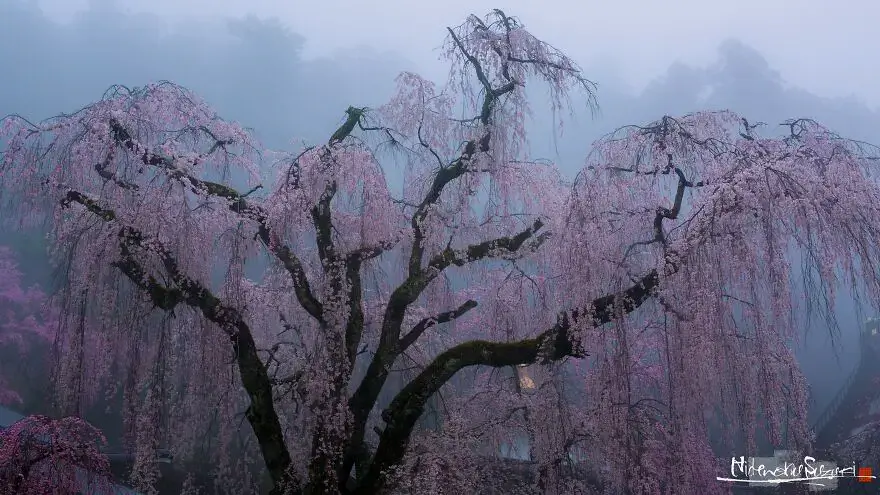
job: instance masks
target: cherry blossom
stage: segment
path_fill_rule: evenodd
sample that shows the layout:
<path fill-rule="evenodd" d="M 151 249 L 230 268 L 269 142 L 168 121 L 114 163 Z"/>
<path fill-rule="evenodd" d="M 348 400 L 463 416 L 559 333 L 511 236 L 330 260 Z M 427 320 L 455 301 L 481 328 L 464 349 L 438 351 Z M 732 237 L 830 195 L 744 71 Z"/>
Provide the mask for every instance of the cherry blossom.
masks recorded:
<path fill-rule="evenodd" d="M 78 493 L 85 492 L 97 494 L 112 493 L 109 461 L 101 451 L 106 442 L 100 432 L 79 418 L 71 417 L 56 419 L 36 415 L 27 417 L 0 431 L 0 493 L 14 495 L 25 493 L 32 494 Z"/>
<path fill-rule="evenodd" d="M 57 323 L 56 311 L 43 291 L 38 286 L 24 287 L 23 275 L 19 269 L 12 250 L 4 246 L 0 246 L 0 344 L 6 352 L 14 352 L 26 359 L 37 357 L 32 351 L 41 344 L 49 344 L 53 342 Z M 21 396 L 10 385 L 7 378 L 0 372 L 0 404 L 14 404 L 22 402 Z"/>
<path fill-rule="evenodd" d="M 53 254 L 68 272 L 60 324 L 58 385 L 69 408 L 96 397 L 105 388 L 123 391 L 128 443 L 145 457 L 161 442 L 182 458 L 210 458 L 218 468 L 217 492 L 252 493 L 262 472 L 271 479 L 274 493 L 473 492 L 488 482 L 486 465 L 515 473 L 522 493 L 623 492 L 685 494 L 726 493 L 715 454 L 719 440 L 757 455 L 757 438 L 764 435 L 777 448 L 808 449 L 807 387 L 789 346 L 797 336 L 792 314 L 814 307 L 831 311 L 838 283 L 862 284 L 874 303 L 880 302 L 880 278 L 874 270 L 880 244 L 880 194 L 873 167 L 875 150 L 801 118 L 776 128 L 754 124 L 731 112 L 700 112 L 624 128 L 598 141 L 575 181 L 566 181 L 556 165 L 530 157 L 525 122 L 530 112 L 525 85 L 545 84 L 554 108 L 565 108 L 573 91 L 593 98 L 594 86 L 569 57 L 532 35 L 520 21 L 497 10 L 448 29 L 443 52 L 451 76 L 443 86 L 407 72 L 398 77 L 398 92 L 380 108 L 349 107 L 329 139 L 289 155 L 263 150 L 244 128 L 220 117 L 198 97 L 171 82 L 113 88 L 91 106 L 35 124 L 14 115 L 3 123 L 8 142 L 0 163 L 0 186 L 15 191 L 9 211 L 51 213 Z M 793 263 L 803 265 L 811 300 L 793 298 Z M 525 461 L 497 460 L 503 447 L 525 442 Z M 152 482 L 146 465 L 134 476 L 145 490 Z M 392 175 L 403 177 L 401 191 L 390 185 Z M 233 187 L 231 177 L 246 177 L 250 183 Z"/>

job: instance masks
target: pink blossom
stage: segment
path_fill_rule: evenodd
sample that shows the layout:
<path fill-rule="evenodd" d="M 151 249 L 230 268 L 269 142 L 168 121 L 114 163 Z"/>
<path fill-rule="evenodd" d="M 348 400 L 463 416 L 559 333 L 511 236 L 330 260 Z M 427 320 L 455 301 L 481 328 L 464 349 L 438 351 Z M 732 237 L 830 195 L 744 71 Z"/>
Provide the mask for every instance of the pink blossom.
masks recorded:
<path fill-rule="evenodd" d="M 52 252 L 69 274 L 60 302 L 57 379 L 61 402 L 71 410 L 121 390 L 126 443 L 139 453 L 135 479 L 146 489 L 156 480 L 147 456 L 161 443 L 187 459 L 208 459 L 218 467 L 218 485 L 241 493 L 255 490 L 260 478 L 246 466 L 262 465 L 277 489 L 370 493 L 388 489 L 417 493 L 476 491 L 485 484 L 490 461 L 520 472 L 524 491 L 573 493 L 586 485 L 614 492 L 697 494 L 722 493 L 710 430 L 753 455 L 762 436 L 779 448 L 808 449 L 807 387 L 789 345 L 798 336 L 793 315 L 814 306 L 831 316 L 837 283 L 862 281 L 874 303 L 879 303 L 880 196 L 872 147 L 845 139 L 809 120 L 793 120 L 767 132 L 732 112 L 699 112 L 623 128 L 596 142 L 576 180 L 567 182 L 556 165 L 531 157 L 525 129 L 530 107 L 524 88 L 536 80 L 548 86 L 552 109 L 568 105 L 572 91 L 594 98 L 594 87 L 571 58 L 535 37 L 516 19 L 495 11 L 448 29 L 443 53 L 451 75 L 442 87 L 409 72 L 399 76 L 397 93 L 379 109 L 349 107 L 329 138 L 290 155 L 263 150 L 241 125 L 221 120 L 207 104 L 184 88 L 165 82 L 132 89 L 116 87 L 80 112 L 35 124 L 13 119 L 3 125 L 8 143 L 0 165 L 0 186 L 22 193 L 13 200 L 18 213 L 46 212 L 53 219 Z M 816 276 L 807 301 L 792 297 L 795 262 Z M 245 173 L 252 182 L 237 189 L 220 180 L 228 169 Z M 522 464 L 494 458 L 523 443 Z M 20 302 L 32 298 L 12 284 L 3 293 Z M 392 171 L 403 178 L 401 187 L 391 186 Z M 39 323 L 24 319 L 17 332 Z"/>
<path fill-rule="evenodd" d="M 88 488 L 88 493 L 113 493 L 110 482 L 109 461 L 100 451 L 107 444 L 100 432 L 79 418 L 69 417 L 55 420 L 42 416 L 29 416 L 0 431 L 0 493 L 14 495 L 25 493 L 40 494 L 81 492 Z"/>

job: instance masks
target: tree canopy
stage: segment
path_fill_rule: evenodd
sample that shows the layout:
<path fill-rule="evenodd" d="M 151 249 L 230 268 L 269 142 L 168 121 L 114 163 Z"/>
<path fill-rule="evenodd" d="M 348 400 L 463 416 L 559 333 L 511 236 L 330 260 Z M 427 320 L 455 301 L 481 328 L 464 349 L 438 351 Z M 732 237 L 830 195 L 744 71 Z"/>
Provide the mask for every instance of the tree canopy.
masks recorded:
<path fill-rule="evenodd" d="M 7 352 L 12 356 L 17 355 L 27 356 L 36 348 L 53 340 L 58 321 L 53 307 L 48 304 L 47 295 L 36 285 L 29 287 L 24 286 L 23 276 L 11 249 L 0 245 L 0 351 Z M 18 389 L 21 383 L 11 383 L 12 365 L 21 363 L 11 363 L 5 358 L 4 366 L 0 369 L 0 405 L 22 403 L 22 398 Z"/>
<path fill-rule="evenodd" d="M 84 109 L 34 124 L 16 115 L 5 119 L 0 179 L 15 212 L 51 214 L 53 251 L 66 272 L 60 331 L 59 388 L 70 405 L 110 387 L 123 390 L 130 443 L 145 453 L 166 442 L 179 458 L 213 457 L 219 465 L 218 485 L 236 493 L 259 490 L 259 473 L 268 473 L 273 493 L 349 493 L 462 491 L 473 492 L 486 481 L 482 466 L 519 436 L 528 437 L 529 482 L 550 493 L 585 493 L 598 483 L 618 491 L 680 494 L 721 492 L 713 431 L 721 429 L 724 443 L 754 454 L 760 430 L 777 446 L 806 450 L 812 439 L 806 423 L 807 387 L 790 350 L 796 312 L 808 306 L 831 308 L 839 281 L 865 286 L 875 301 L 880 294 L 877 267 L 880 193 L 872 167 L 874 150 L 805 119 L 785 121 L 778 132 L 728 111 L 701 112 L 624 128 L 598 141 L 574 181 L 566 181 L 554 164 L 529 156 L 525 85 L 544 84 L 552 107 L 564 110 L 573 91 L 592 97 L 595 87 L 572 59 L 531 34 L 520 21 L 497 10 L 448 29 L 443 55 L 450 65 L 450 79 L 443 87 L 409 72 L 399 75 L 396 96 L 377 109 L 350 107 L 330 139 L 290 155 L 266 151 L 245 129 L 220 117 L 200 98 L 172 82 L 114 88 Z M 792 298 L 793 265 L 800 260 L 810 288 L 808 300 Z M 224 178 L 247 171 L 252 183 L 240 188 Z"/>

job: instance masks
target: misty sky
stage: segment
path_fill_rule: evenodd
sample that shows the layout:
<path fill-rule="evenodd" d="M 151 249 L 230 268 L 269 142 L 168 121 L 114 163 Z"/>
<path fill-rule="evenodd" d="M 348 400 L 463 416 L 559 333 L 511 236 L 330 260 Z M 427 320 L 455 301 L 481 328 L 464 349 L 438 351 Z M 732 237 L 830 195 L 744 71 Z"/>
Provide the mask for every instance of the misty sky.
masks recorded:
<path fill-rule="evenodd" d="M 841 3 L 824 0 L 741 0 L 733 1 L 669 0 L 665 1 L 627 0 L 604 1 L 586 0 L 446 0 L 435 2 L 404 0 L 359 1 L 355 0 L 323 0 L 319 2 L 276 0 L 36 0 L 52 17 L 68 20 L 90 4 L 115 4 L 126 11 L 158 13 L 167 19 L 236 17 L 248 14 L 277 18 L 306 39 L 305 57 L 326 55 L 366 45 L 381 51 L 394 51 L 419 64 L 421 70 L 439 77 L 441 68 L 433 51 L 444 37 L 443 27 L 459 23 L 469 13 L 482 14 L 496 7 L 521 18 L 535 35 L 548 40 L 583 64 L 600 64 L 615 69 L 632 88 L 638 91 L 675 61 L 701 65 L 712 62 L 719 42 L 733 37 L 758 50 L 786 81 L 821 96 L 844 97 L 853 95 L 875 108 L 880 107 L 880 64 L 875 50 L 879 45 L 876 20 L 880 19 L 880 2 L 873 0 L 849 0 Z"/>

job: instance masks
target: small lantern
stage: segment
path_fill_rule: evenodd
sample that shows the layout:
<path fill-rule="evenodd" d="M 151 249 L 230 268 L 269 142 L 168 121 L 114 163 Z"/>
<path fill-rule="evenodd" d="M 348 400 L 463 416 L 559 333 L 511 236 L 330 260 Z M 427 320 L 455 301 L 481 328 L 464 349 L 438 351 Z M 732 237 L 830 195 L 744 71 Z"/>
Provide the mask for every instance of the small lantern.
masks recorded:
<path fill-rule="evenodd" d="M 523 365 L 519 365 L 517 368 L 517 372 L 519 383 L 520 389 L 532 391 L 537 388 L 534 380 L 529 374 L 527 370 L 527 366 Z"/>

